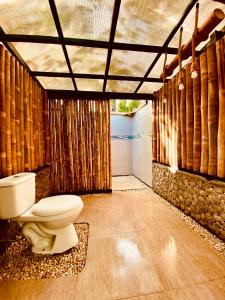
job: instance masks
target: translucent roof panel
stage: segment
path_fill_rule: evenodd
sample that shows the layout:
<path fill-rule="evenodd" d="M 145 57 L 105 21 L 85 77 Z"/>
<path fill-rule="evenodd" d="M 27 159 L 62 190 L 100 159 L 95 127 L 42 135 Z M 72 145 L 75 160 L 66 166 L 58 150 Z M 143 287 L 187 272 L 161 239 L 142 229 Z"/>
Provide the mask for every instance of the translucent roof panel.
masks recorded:
<path fill-rule="evenodd" d="M 136 88 L 139 83 L 140 82 L 135 81 L 115 80 L 107 80 L 107 84 L 106 89 L 107 92 L 117 92 L 132 93 L 134 92 Z"/>
<path fill-rule="evenodd" d="M 103 80 L 99 79 L 86 79 L 76 78 L 76 82 L 78 90 L 85 91 L 102 91 L 103 89 Z"/>
<path fill-rule="evenodd" d="M 224 5 L 217 2 L 206 0 L 199 0 L 199 5 L 200 3 L 199 10 L 199 19 L 198 23 L 199 27 L 201 26 L 210 15 L 213 11 L 214 9 L 219 8 L 225 12 L 225 7 Z M 185 20 L 182 26 L 183 26 L 184 31 L 183 29 L 182 45 L 186 43 L 191 39 L 194 28 L 195 12 L 195 8 L 193 8 Z M 178 47 L 179 39 L 179 31 L 178 31 L 172 40 L 169 46 L 174 47 Z M 217 26 L 216 30 L 222 29 L 225 25 L 225 20 L 224 20 Z M 205 42 L 204 42 L 199 45 L 197 49 L 199 50 L 204 46 Z"/>
<path fill-rule="evenodd" d="M 149 66 L 155 57 L 155 53 L 149 53 L 143 52 L 131 51 L 113 50 L 112 53 L 110 68 L 109 73 L 111 75 L 115 75 L 136 76 L 144 76 Z"/>
<path fill-rule="evenodd" d="M 67 49 L 71 64 L 74 73 L 83 73 L 100 74 L 104 74 L 105 72 L 105 66 L 107 58 L 107 49 L 98 48 L 80 47 L 71 46 L 67 46 Z"/>
<path fill-rule="evenodd" d="M 163 84 L 162 83 L 148 82 L 144 82 L 140 88 L 138 92 L 139 93 L 152 93 L 158 90 L 162 87 Z"/>
<path fill-rule="evenodd" d="M 54 22 L 51 12 L 49 4 L 47 0 L 43 1 L 35 0 L 30 1 L 24 0 L 0 0 L 1 22 L 1 26 L 7 34 L 17 34 L 40 35 L 44 35 L 57 36 L 57 33 Z"/>
<path fill-rule="evenodd" d="M 104 40 L 108 41 L 109 39 L 113 10 L 114 5 L 114 1 L 110 0 L 55 0 L 63 32 L 65 37 L 81 38 L 86 39 Z"/>
<path fill-rule="evenodd" d="M 13 43 L 13 44 L 21 56 L 26 62 L 32 71 L 37 71 L 58 72 L 68 72 L 68 69 L 63 51 L 60 45 L 43 44 L 29 43 Z"/>
<path fill-rule="evenodd" d="M 38 76 L 37 78 L 45 89 L 49 89 L 74 90 L 74 88 L 73 83 L 71 78 L 49 77 L 42 77 Z"/>
<path fill-rule="evenodd" d="M 153 68 L 148 76 L 148 77 L 152 77 L 159 78 L 160 75 L 163 71 L 164 62 L 165 58 L 165 54 L 162 54 L 157 62 Z M 175 56 L 176 55 L 172 55 L 168 54 L 167 57 L 167 64 L 172 61 Z"/>
<path fill-rule="evenodd" d="M 135 43 L 142 44 L 163 45 L 166 39 L 172 30 L 181 17 L 186 7 L 190 2 L 190 0 L 178 0 L 174 1 L 168 0 L 161 1 L 157 0 L 122 0 L 121 3 L 120 13 L 117 26 L 115 41 L 120 42 Z"/>

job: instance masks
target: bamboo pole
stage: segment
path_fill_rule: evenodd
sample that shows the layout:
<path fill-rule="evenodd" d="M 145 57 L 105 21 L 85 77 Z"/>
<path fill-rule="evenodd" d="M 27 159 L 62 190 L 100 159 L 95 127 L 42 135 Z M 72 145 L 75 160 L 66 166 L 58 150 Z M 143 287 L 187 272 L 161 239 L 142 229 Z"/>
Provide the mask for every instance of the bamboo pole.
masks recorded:
<path fill-rule="evenodd" d="M 7 176 L 13 175 L 12 174 L 12 155 L 11 136 L 11 101 L 10 96 L 11 98 L 10 91 L 11 82 L 10 63 L 10 56 L 9 52 L 6 51 L 5 62 L 5 91 L 6 111 L 6 172 Z"/>
<path fill-rule="evenodd" d="M 201 153 L 201 83 L 200 72 L 197 73 L 199 73 L 197 77 L 193 80 L 193 92 L 194 112 L 194 124 L 193 143 L 193 170 L 198 172 L 200 171 Z M 199 71 L 200 67 L 199 62 L 199 57 L 195 58 L 195 63 Z"/>
<path fill-rule="evenodd" d="M 182 70 L 182 74 L 183 80 L 184 88 L 181 92 L 180 109 L 180 116 L 181 134 L 181 168 L 187 168 L 187 151 L 186 132 L 186 74 L 185 70 Z"/>
<path fill-rule="evenodd" d="M 157 160 L 157 147 L 156 124 L 157 119 L 156 118 L 156 94 L 154 91 L 154 99 L 152 103 L 152 160 L 155 161 Z"/>
<path fill-rule="evenodd" d="M 156 92 L 156 100 L 155 98 L 156 106 L 156 135 L 157 141 L 156 139 L 157 144 L 156 142 L 157 148 L 157 154 L 156 159 L 159 163 L 160 159 L 160 143 L 159 128 L 159 92 L 160 91 Z"/>
<path fill-rule="evenodd" d="M 191 68 L 191 64 L 186 65 L 186 121 L 187 149 L 187 169 L 192 170 L 193 168 L 193 124 L 194 120 L 193 103 L 193 86 L 192 79 L 190 75 Z"/>
<path fill-rule="evenodd" d="M 208 158 L 209 152 L 208 135 L 208 75 L 207 58 L 207 54 L 208 53 L 204 52 L 200 55 L 200 61 L 201 81 L 201 124 L 202 128 L 201 143 L 201 161 L 200 172 L 203 173 L 207 174 L 208 172 Z"/>
<path fill-rule="evenodd" d="M 165 103 L 164 104 L 164 149 L 165 147 L 164 152 L 164 163 L 167 164 L 168 164 L 168 101 L 169 101 L 168 98 L 168 85 L 166 82 L 165 86 L 165 90 L 167 97 L 167 102 Z"/>
<path fill-rule="evenodd" d="M 172 80 L 172 154 L 171 152 L 172 158 L 172 166 L 173 168 L 177 168 L 177 147 L 176 138 L 177 136 L 176 131 L 177 127 L 176 110 L 176 79 L 175 76 Z"/>
<path fill-rule="evenodd" d="M 28 104 L 29 106 L 30 124 L 30 154 L 31 152 L 30 161 L 30 169 L 33 170 L 35 169 L 35 162 L 34 155 L 35 157 L 34 149 L 34 145 L 33 122 L 33 87 L 33 80 L 31 76 L 28 77 L 29 81 L 29 100 Z"/>
<path fill-rule="evenodd" d="M 109 153 L 108 157 L 109 173 L 109 184 L 107 188 L 111 189 L 112 187 L 112 167 L 111 150 L 112 152 L 111 147 L 111 127 L 110 110 L 110 103 L 108 99 L 107 102 L 107 120 L 108 136 L 108 145 Z"/>
<path fill-rule="evenodd" d="M 6 134 L 6 105 L 5 84 L 5 77 L 6 59 L 5 57 L 6 55 L 4 47 L 0 44 L 0 125 L 1 123 L 0 130 L 0 178 L 7 176 L 6 165 L 6 151 L 7 147 L 6 142 L 7 135 Z"/>
<path fill-rule="evenodd" d="M 45 163 L 49 164 L 50 162 L 50 133 L 49 112 L 49 100 L 47 96 L 47 92 L 45 92 L 44 94 L 45 108 L 44 106 L 45 114 L 45 147 Z"/>
<path fill-rule="evenodd" d="M 15 58 L 12 56 L 10 56 L 10 100 L 11 104 L 10 107 L 10 111 L 11 131 L 11 141 L 12 161 L 12 173 L 15 174 L 17 173 L 17 156 L 16 137 L 16 125 L 15 127 L 16 121 L 15 123 L 16 116 L 15 97 Z"/>
<path fill-rule="evenodd" d="M 168 83 L 168 116 L 168 162 L 171 167 L 172 163 L 172 82 L 171 79 Z"/>
<path fill-rule="evenodd" d="M 159 92 L 159 123 L 160 139 L 160 162 L 164 163 L 163 162 L 163 158 L 164 160 L 163 153 L 163 144 L 164 140 L 163 129 L 163 89 L 161 88 Z"/>
<path fill-rule="evenodd" d="M 209 35 L 212 31 L 224 18 L 224 13 L 223 11 L 219 9 L 215 9 L 204 23 L 198 29 L 196 34 L 195 35 L 195 45 L 196 47 L 203 41 L 207 40 Z M 187 44 L 182 46 L 181 51 L 181 55 L 183 60 L 187 59 L 192 53 L 192 39 L 190 39 Z M 176 55 L 172 61 L 171 60 L 170 64 L 165 67 L 165 72 L 166 76 L 167 76 L 171 75 L 176 67 L 178 66 L 179 62 L 179 55 Z M 164 71 L 160 76 L 161 79 L 163 79 L 164 73 Z"/>
<path fill-rule="evenodd" d="M 181 96 L 181 92 L 179 91 L 178 84 L 178 75 L 179 77 L 178 73 L 175 78 L 176 78 L 176 114 L 176 122 L 177 120 L 176 127 L 176 139 L 177 153 L 176 164 L 179 169 L 181 166 L 181 126 L 180 121 L 181 123 L 180 114 L 180 110 Z"/>
<path fill-rule="evenodd" d="M 16 144 L 17 162 L 17 172 L 21 172 L 21 148 L 20 133 L 21 127 L 20 122 L 21 124 L 20 117 L 20 76 L 20 68 L 19 63 L 20 62 L 16 61 L 15 68 L 15 109 L 16 107 L 15 115 L 16 121 L 15 119 L 16 125 Z"/>
<path fill-rule="evenodd" d="M 23 80 L 24 88 L 24 165 L 25 171 L 29 171 L 30 153 L 30 146 L 29 141 L 30 137 L 29 130 L 29 118 L 28 99 L 28 77 L 27 73 L 25 69 L 23 69 L 23 74 L 24 82 Z"/>
<path fill-rule="evenodd" d="M 207 49 L 208 76 L 208 117 L 209 139 L 209 153 L 208 170 L 208 174 L 213 176 L 217 176 L 217 145 L 218 123 L 218 81 L 217 69 L 216 54 L 216 48 L 214 44 L 211 44 Z"/>
<path fill-rule="evenodd" d="M 39 165 L 39 148 L 38 131 L 38 86 L 36 82 L 35 84 L 35 90 L 34 107 L 34 126 L 35 146 L 35 167 L 36 169 Z M 54 111 L 54 107 L 52 106 L 53 111 Z"/>
<path fill-rule="evenodd" d="M 218 135 L 218 155 L 217 172 L 217 176 L 223 178 L 225 178 L 225 38 L 222 38 L 216 42 L 217 65 L 218 73 L 219 95 L 219 114 Z"/>
<path fill-rule="evenodd" d="M 19 109 L 20 127 L 20 137 L 21 155 L 21 171 L 23 172 L 25 169 L 24 163 L 25 165 L 24 156 L 24 98 L 24 79 L 23 66 L 21 65 L 19 65 L 19 76 L 20 86 L 19 105 Z"/>

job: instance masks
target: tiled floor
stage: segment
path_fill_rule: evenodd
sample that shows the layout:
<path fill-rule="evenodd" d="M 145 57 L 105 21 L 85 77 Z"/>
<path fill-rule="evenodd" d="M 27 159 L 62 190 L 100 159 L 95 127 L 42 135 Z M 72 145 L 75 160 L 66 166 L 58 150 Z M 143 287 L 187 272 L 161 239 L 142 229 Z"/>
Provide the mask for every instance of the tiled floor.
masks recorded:
<path fill-rule="evenodd" d="M 149 190 L 122 192 L 115 192 L 111 195 L 101 195 L 83 196 L 85 207 L 78 221 L 86 221 L 90 223 L 90 232 L 87 263 L 85 269 L 76 276 L 54 279 L 5 283 L 0 284 L 0 299 L 46 299 L 51 300 L 66 299 L 89 300 L 124 299 L 142 300 L 175 299 L 196 300 L 200 299 L 209 300 L 225 300 L 225 258 L 221 255 L 204 240 L 199 236 L 172 211 L 160 201 L 158 201 L 158 196 Z"/>
<path fill-rule="evenodd" d="M 115 191 L 132 190 L 136 190 L 149 188 L 148 186 L 139 180 L 139 179 L 132 175 L 128 175 L 130 176 L 113 176 L 112 179 L 112 190 Z"/>

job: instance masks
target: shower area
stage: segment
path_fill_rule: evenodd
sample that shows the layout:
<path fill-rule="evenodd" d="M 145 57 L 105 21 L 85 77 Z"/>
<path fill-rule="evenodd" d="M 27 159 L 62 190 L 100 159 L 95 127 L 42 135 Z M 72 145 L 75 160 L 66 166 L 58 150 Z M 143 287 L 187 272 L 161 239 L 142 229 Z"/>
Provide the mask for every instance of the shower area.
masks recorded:
<path fill-rule="evenodd" d="M 130 190 L 145 189 L 151 187 L 152 183 L 152 140 L 151 119 L 152 101 L 147 101 L 135 112 L 124 114 L 111 112 L 111 139 L 112 161 L 112 191 L 123 190 Z"/>

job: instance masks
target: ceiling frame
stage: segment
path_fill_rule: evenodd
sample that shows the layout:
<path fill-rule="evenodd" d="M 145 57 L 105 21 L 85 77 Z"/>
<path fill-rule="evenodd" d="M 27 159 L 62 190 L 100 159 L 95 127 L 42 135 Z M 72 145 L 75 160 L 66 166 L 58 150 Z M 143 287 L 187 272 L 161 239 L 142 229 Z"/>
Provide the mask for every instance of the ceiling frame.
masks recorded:
<path fill-rule="evenodd" d="M 109 71 L 111 59 L 112 54 L 113 46 L 116 30 L 117 23 L 119 15 L 120 6 L 121 4 L 121 0 L 115 0 L 114 5 L 112 20 L 111 28 L 110 33 L 108 48 L 107 58 L 105 71 L 105 75 L 103 85 L 103 93 L 105 92 L 107 81 L 107 79 Z"/>
<path fill-rule="evenodd" d="M 178 54 L 178 48 L 170 47 L 166 48 L 166 47 L 152 45 L 138 44 L 124 43 L 114 42 L 112 46 L 112 50 L 119 50 L 136 51 L 152 53 L 157 53 L 161 52 L 163 53 L 168 52 L 166 53 L 174 55 Z M 4 34 L 5 41 L 10 42 L 32 43 L 57 44 L 61 45 L 61 41 L 60 41 L 59 37 L 48 36 L 36 35 L 31 35 L 9 34 Z M 86 39 L 68 38 L 64 37 L 64 41 L 65 45 L 76 46 L 96 48 L 101 48 L 108 49 L 109 45 L 109 42 L 105 41 L 92 40 Z M 1 38 L 1 31 L 0 33 L 0 40 Z"/>
<path fill-rule="evenodd" d="M 153 94 L 137 93 L 144 82 L 157 82 L 162 83 L 161 78 L 149 78 L 148 76 L 156 64 L 163 53 L 166 53 L 176 55 L 178 51 L 178 48 L 168 47 L 170 42 L 198 0 L 192 0 L 186 8 L 182 16 L 171 32 L 162 46 L 122 43 L 114 42 L 116 27 L 119 15 L 120 6 L 121 0 L 115 0 L 109 41 L 105 41 L 82 39 L 64 37 L 58 14 L 57 8 L 54 0 L 48 0 L 57 31 L 58 36 L 27 35 L 19 34 L 6 34 L 0 26 L 0 39 L 6 47 L 20 62 L 39 84 L 41 87 L 42 85 L 35 76 L 58 77 L 70 78 L 72 79 L 75 91 L 61 90 L 50 90 L 46 89 L 50 95 L 57 94 L 62 95 L 63 93 L 75 97 L 94 97 L 101 99 L 110 97 L 126 99 L 143 99 L 144 96 L 147 99 L 152 99 Z M 43 72 L 31 71 L 29 67 L 17 51 L 11 42 L 32 43 L 57 44 L 62 46 L 65 58 L 69 71 L 68 73 L 64 72 Z M 140 77 L 136 76 L 129 76 L 109 75 L 109 73 L 112 51 L 114 50 L 135 51 L 158 53 L 144 76 Z M 108 49 L 105 71 L 105 75 L 93 74 L 85 74 L 73 73 L 70 60 L 67 52 L 66 45 Z M 107 92 L 105 91 L 108 78 L 110 80 L 116 80 L 139 81 L 139 84 L 133 93 L 119 93 Z M 103 92 L 96 92 L 78 91 L 75 79 L 77 78 L 96 79 L 104 79 L 103 84 Z"/>
<path fill-rule="evenodd" d="M 71 74 L 70 73 L 62 72 L 49 72 L 35 71 L 31 71 L 31 74 L 34 76 L 47 77 L 58 77 L 67 78 L 71 77 Z M 105 77 L 105 75 L 97 74 L 77 73 L 72 73 L 72 76 L 75 78 L 88 79 L 104 79 Z M 134 81 L 141 81 L 143 77 L 129 76 L 113 75 L 109 75 L 106 77 L 110 80 L 115 80 Z M 149 77 L 145 79 L 145 82 L 149 82 L 162 83 L 163 81 L 162 79 L 158 78 L 153 78 L 155 77 L 149 78 Z"/>
<path fill-rule="evenodd" d="M 63 90 L 59 90 L 47 89 L 48 98 L 56 99 L 67 98 L 69 99 L 88 100 L 86 99 L 95 100 L 118 99 L 125 99 L 146 100 L 153 100 L 153 94 L 144 93 L 140 93 L 136 94 L 132 93 L 107 92 L 103 93 L 102 92 L 84 91 Z"/>
<path fill-rule="evenodd" d="M 180 27 L 183 23 L 186 18 L 189 14 L 192 9 L 198 1 L 199 0 L 192 0 L 186 8 L 182 16 L 171 32 L 166 40 L 163 45 L 163 48 L 167 48 L 167 47 Z M 145 74 L 143 78 L 139 84 L 134 92 L 135 93 L 137 93 L 140 88 L 152 70 L 156 64 L 163 53 L 161 52 L 159 52 Z"/>
<path fill-rule="evenodd" d="M 55 3 L 55 0 L 49 0 L 49 4 L 51 9 L 52 14 L 55 24 L 57 31 L 61 44 L 64 54 L 69 71 L 71 75 L 71 77 L 74 87 L 75 91 L 77 91 L 77 86 L 75 80 L 75 79 L 72 75 L 73 72 L 72 69 L 70 61 L 66 47 L 64 39 L 64 37 L 60 22 L 57 10 Z"/>

